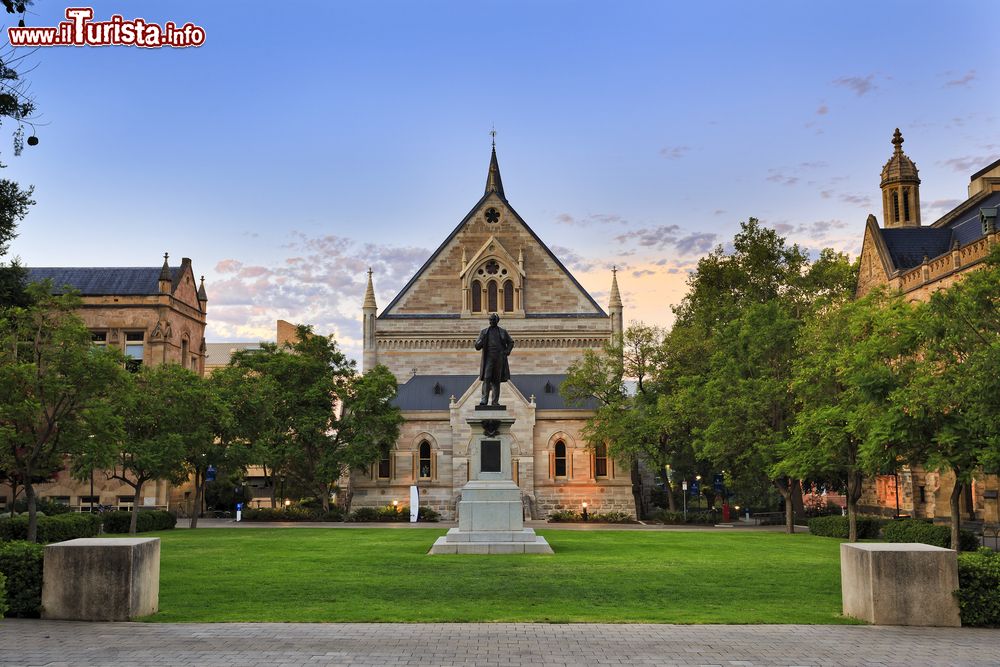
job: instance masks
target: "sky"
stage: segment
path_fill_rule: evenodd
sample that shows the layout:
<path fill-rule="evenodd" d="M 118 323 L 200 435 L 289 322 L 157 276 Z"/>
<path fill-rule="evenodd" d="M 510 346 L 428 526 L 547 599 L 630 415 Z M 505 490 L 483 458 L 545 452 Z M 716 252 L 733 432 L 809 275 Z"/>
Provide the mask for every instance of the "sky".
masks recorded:
<path fill-rule="evenodd" d="M 920 167 L 923 221 L 932 222 L 965 198 L 970 174 L 1000 157 L 1000 40 L 991 37 L 1000 17 L 1000 4 L 989 0 L 936 2 L 492 2 L 180 1 L 92 2 L 96 21 L 113 15 L 202 26 L 207 39 L 199 48 L 48 47 L 29 53 L 27 80 L 39 110 L 35 130 L 40 142 L 15 158 L 9 147 L 10 121 L 0 127 L 2 176 L 34 186 L 36 203 L 11 248 L 28 266 L 159 266 L 166 251 L 174 263 L 187 256 L 207 282 L 209 341 L 274 339 L 276 319 L 313 324 L 322 333 L 334 333 L 349 355 L 360 357 L 362 300 L 367 267 L 372 266 L 379 305 L 384 307 L 483 194 L 493 126 L 507 200 L 601 304 L 606 304 L 613 266 L 618 266 L 626 320 L 668 326 L 697 258 L 729 240 L 752 215 L 813 252 L 826 246 L 857 255 L 867 214 L 882 218 L 878 178 L 896 126 L 904 133 L 904 150 Z M 54 26 L 67 5 L 36 0 L 25 20 L 29 26 Z"/>

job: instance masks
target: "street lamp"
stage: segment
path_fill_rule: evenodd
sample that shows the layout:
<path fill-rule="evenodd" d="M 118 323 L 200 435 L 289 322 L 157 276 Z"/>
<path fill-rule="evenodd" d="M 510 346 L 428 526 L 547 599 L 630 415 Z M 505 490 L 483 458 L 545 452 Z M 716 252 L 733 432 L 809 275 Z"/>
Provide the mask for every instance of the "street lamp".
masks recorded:
<path fill-rule="evenodd" d="M 398 512 L 398 500 L 393 500 L 392 502 L 392 506 L 394 510 L 394 512 Z"/>
<path fill-rule="evenodd" d="M 582 516 L 584 521 L 588 521 L 589 516 L 588 515 L 588 508 L 587 510 L 588 505 L 587 502 L 583 502 L 582 505 Z"/>

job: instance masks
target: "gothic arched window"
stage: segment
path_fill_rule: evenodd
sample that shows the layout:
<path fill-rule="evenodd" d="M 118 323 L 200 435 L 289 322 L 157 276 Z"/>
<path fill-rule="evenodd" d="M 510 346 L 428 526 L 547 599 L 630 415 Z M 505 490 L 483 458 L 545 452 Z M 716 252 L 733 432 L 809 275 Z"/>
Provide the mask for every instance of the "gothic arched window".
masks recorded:
<path fill-rule="evenodd" d="M 554 473 L 555 477 L 566 477 L 567 466 L 566 445 L 562 440 L 558 440 L 555 446 L 554 467 Z"/>
<path fill-rule="evenodd" d="M 420 443 L 419 448 L 419 464 L 418 468 L 419 474 L 419 478 L 428 479 L 432 477 L 431 452 L 431 448 L 430 443 L 425 440 Z"/>
<path fill-rule="evenodd" d="M 900 220 L 899 194 L 897 190 L 893 190 L 892 195 L 893 212 L 894 222 L 899 222 Z"/>
<path fill-rule="evenodd" d="M 512 281 L 508 280 L 504 283 L 503 290 L 503 308 L 505 312 L 514 312 L 514 290 Z"/>
<path fill-rule="evenodd" d="M 471 312 L 482 312 L 482 285 L 478 280 L 474 280 L 471 285 L 472 297 Z"/>
<path fill-rule="evenodd" d="M 910 220 L 910 208 L 909 189 L 903 189 L 903 218 L 906 222 Z"/>
<path fill-rule="evenodd" d="M 487 296 L 488 311 L 493 313 L 498 311 L 498 290 L 497 281 L 491 280 L 488 284 L 488 298 Z"/>

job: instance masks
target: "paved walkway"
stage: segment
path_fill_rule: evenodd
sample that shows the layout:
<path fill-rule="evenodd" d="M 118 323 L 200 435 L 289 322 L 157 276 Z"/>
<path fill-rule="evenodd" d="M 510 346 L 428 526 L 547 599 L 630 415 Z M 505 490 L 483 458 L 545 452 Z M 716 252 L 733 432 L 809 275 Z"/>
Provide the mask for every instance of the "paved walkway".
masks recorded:
<path fill-rule="evenodd" d="M 1000 665 L 1000 630 L 845 626 L 715 626 L 566 624 L 226 624 L 82 623 L 8 619 L 0 622 L 0 666 L 106 665 L 115 667 L 185 665 L 250 665 L 450 665 L 545 666 L 614 664 L 657 665 L 907 665 Z"/>
<path fill-rule="evenodd" d="M 565 523 L 528 520 L 524 522 L 525 527 L 548 530 L 608 530 L 673 531 L 716 532 L 725 531 L 784 532 L 786 527 L 771 525 L 759 526 L 748 523 L 737 523 L 719 526 L 690 524 L 680 525 L 584 523 Z M 264 522 L 236 521 L 232 519 L 217 519 L 199 518 L 198 528 L 384 528 L 407 529 L 440 529 L 445 530 L 458 526 L 457 522 L 448 521 L 411 523 L 407 522 Z M 188 528 L 190 520 L 182 517 L 177 523 L 176 528 Z M 808 526 L 796 526 L 796 532 L 808 532 Z"/>

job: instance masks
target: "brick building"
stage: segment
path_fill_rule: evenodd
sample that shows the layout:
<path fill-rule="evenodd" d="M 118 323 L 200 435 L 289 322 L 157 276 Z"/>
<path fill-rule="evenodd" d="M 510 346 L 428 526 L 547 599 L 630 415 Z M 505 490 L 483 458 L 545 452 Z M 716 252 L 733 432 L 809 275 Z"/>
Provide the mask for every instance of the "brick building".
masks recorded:
<path fill-rule="evenodd" d="M 590 510 L 635 512 L 630 468 L 609 458 L 604 447 L 592 447 L 581 434 L 594 406 L 567 406 L 558 390 L 569 366 L 588 349 L 598 350 L 623 327 L 623 307 L 616 278 L 613 274 L 607 313 L 585 290 L 507 201 L 494 147 L 490 160 L 484 194 L 394 299 L 378 313 L 371 272 L 363 305 L 363 370 L 382 364 L 388 367 L 400 384 L 396 401 L 405 418 L 400 437 L 383 460 L 352 478 L 353 507 L 407 503 L 411 484 L 419 487 L 422 502 L 453 518 L 459 492 L 468 479 L 468 448 L 472 433 L 466 421 L 480 399 L 479 354 L 472 345 L 492 312 L 497 312 L 516 345 L 510 357 L 511 381 L 502 385 L 502 401 L 515 419 L 512 469 L 528 514 L 541 519 L 556 508 L 579 510 L 586 501 Z"/>
<path fill-rule="evenodd" d="M 165 254 L 161 267 L 42 267 L 29 269 L 28 280 L 32 282 L 51 281 L 53 292 L 60 293 L 68 289 L 78 292 L 82 302 L 77 312 L 92 333 L 94 344 L 117 346 L 127 357 L 130 368 L 174 362 L 199 374 L 204 373 L 206 351 L 205 332 L 208 301 L 203 280 L 197 283 L 189 258 L 183 258 L 179 266 L 170 266 Z M 133 500 L 132 489 L 116 480 L 108 480 L 101 471 L 94 472 L 93 493 L 89 482 L 78 483 L 63 470 L 52 483 L 36 485 L 39 497 L 52 499 L 79 509 L 89 509 L 90 503 L 130 508 Z M 144 506 L 183 511 L 187 490 L 159 479 L 144 486 Z M 0 483 L 0 507 L 11 501 L 11 488 Z"/>
<path fill-rule="evenodd" d="M 901 293 L 911 301 L 927 301 L 935 291 L 946 288 L 979 267 L 997 241 L 997 213 L 1000 206 L 1000 159 L 971 176 L 966 200 L 929 225 L 922 225 L 919 194 L 920 181 L 916 164 L 902 151 L 903 137 L 897 128 L 892 141 L 895 150 L 881 172 L 883 225 L 872 215 L 868 215 L 862 246 L 857 294 L 862 296 L 878 286 L 886 286 Z M 953 473 L 928 470 L 915 466 L 901 468 L 896 475 L 879 476 L 865 485 L 861 505 L 872 512 L 895 513 L 897 506 L 902 513 L 929 518 L 950 516 L 949 499 L 954 483 Z M 980 472 L 963 491 L 961 502 L 965 515 L 991 523 L 998 523 L 998 477 Z"/>

